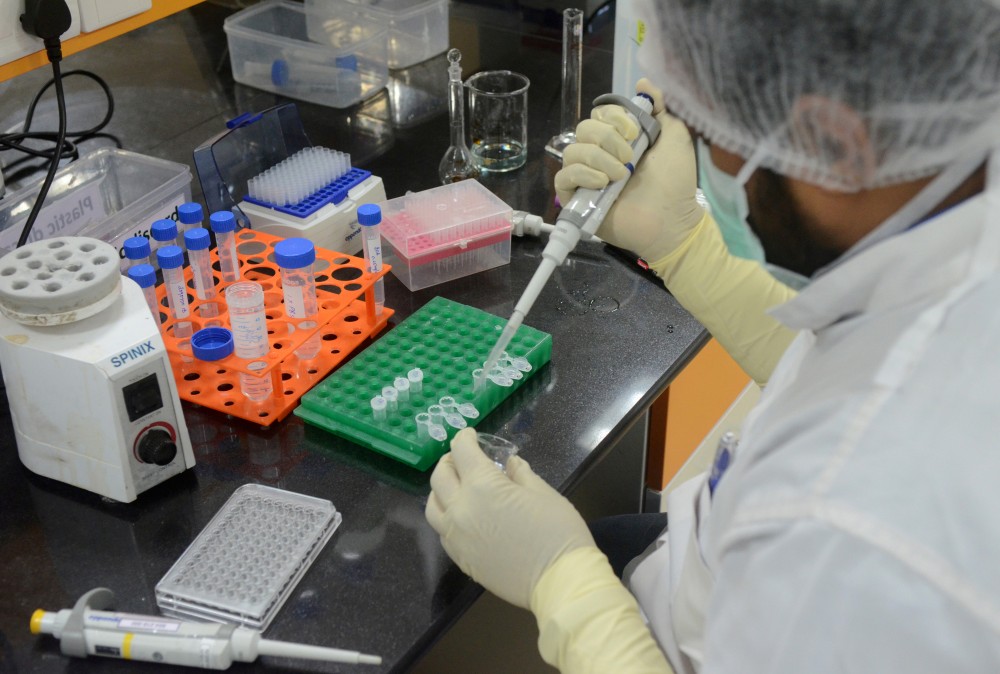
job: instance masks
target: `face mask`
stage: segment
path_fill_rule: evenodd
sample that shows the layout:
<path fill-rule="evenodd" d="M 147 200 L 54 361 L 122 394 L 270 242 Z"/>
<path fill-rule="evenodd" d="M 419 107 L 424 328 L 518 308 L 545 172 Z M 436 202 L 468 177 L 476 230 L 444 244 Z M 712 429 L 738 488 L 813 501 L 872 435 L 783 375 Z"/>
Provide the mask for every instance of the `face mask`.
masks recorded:
<path fill-rule="evenodd" d="M 745 185 L 755 167 L 748 161 L 741 170 L 739 175 L 734 177 L 717 168 L 711 158 L 708 145 L 699 138 L 697 142 L 699 185 L 709 205 L 713 218 L 718 225 L 729 252 L 735 256 L 759 262 L 777 279 L 786 285 L 798 289 L 808 284 L 809 279 L 795 272 L 766 263 L 764 249 L 759 239 L 748 224 L 749 209 Z"/>

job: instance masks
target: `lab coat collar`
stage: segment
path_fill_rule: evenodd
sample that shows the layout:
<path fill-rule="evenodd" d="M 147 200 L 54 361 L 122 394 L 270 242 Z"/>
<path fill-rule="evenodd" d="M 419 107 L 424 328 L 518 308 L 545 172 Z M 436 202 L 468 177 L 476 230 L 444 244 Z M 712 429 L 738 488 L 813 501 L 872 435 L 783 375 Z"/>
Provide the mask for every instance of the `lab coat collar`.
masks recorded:
<path fill-rule="evenodd" d="M 957 205 L 912 229 L 884 241 L 819 277 L 790 301 L 771 310 L 771 315 L 792 329 L 816 331 L 857 315 L 877 311 L 881 312 L 916 300 L 943 293 L 965 277 L 973 249 L 985 224 L 987 201 L 985 194 L 980 194 Z"/>

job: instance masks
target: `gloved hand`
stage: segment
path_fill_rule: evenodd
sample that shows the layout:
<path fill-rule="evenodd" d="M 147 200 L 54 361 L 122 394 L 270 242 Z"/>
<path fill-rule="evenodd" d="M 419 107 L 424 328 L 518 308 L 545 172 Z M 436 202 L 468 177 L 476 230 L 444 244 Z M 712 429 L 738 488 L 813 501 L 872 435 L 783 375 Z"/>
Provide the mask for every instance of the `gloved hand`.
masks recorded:
<path fill-rule="evenodd" d="M 577 548 L 595 545 L 587 525 L 569 502 L 534 473 L 525 461 L 516 456 L 509 459 L 506 475 L 483 453 L 478 444 L 475 431 L 470 428 L 459 432 L 451 441 L 451 452 L 441 459 L 431 477 L 432 490 L 425 512 L 428 522 L 440 536 L 443 547 L 452 559 L 466 574 L 505 601 L 523 608 L 529 607 L 534 588 L 546 569 L 560 557 Z"/>
<path fill-rule="evenodd" d="M 649 94 L 653 99 L 653 113 L 661 125 L 661 132 L 656 142 L 645 152 L 631 178 L 596 233 L 604 241 L 636 253 L 650 261 L 666 256 L 684 243 L 704 216 L 704 210 L 696 201 L 697 174 L 694 148 L 689 132 L 682 122 L 665 112 L 661 92 L 643 77 L 637 84 L 637 92 Z M 564 148 L 563 167 L 555 176 L 555 188 L 561 203 L 566 204 L 578 187 L 601 189 L 610 181 L 623 179 L 628 174 L 624 164 L 632 159 L 631 143 L 641 130 L 619 105 L 605 105 L 594 108 L 590 119 L 582 121 L 576 128 L 577 142 Z"/>

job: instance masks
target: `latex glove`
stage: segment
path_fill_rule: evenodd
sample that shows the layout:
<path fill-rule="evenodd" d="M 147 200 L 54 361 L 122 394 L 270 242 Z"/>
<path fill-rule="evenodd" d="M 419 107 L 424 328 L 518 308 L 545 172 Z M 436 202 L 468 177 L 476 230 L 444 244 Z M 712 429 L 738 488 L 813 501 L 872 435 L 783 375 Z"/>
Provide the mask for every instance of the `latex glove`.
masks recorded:
<path fill-rule="evenodd" d="M 547 568 L 563 555 L 580 547 L 595 545 L 587 525 L 569 502 L 534 473 L 525 461 L 515 456 L 509 460 L 506 475 L 483 453 L 478 444 L 475 431 L 470 428 L 458 432 L 451 442 L 451 452 L 440 460 L 431 477 L 432 490 L 425 512 L 428 522 L 440 536 L 443 547 L 455 563 L 469 576 L 499 597 L 519 607 L 528 608 L 536 584 Z"/>
<path fill-rule="evenodd" d="M 662 127 L 656 142 L 645 152 L 632 176 L 597 232 L 597 236 L 609 243 L 636 253 L 648 260 L 663 258 L 683 244 L 703 217 L 704 209 L 696 202 L 697 174 L 694 148 L 689 132 L 682 122 L 664 111 L 661 92 L 643 78 L 637 85 L 637 92 L 649 94 L 653 99 L 653 112 Z M 590 119 L 582 121 L 576 128 L 577 142 L 566 147 L 563 154 L 563 168 L 555 175 L 555 188 L 561 203 L 566 204 L 578 187 L 601 189 L 610 181 L 623 179 L 628 174 L 624 164 L 632 159 L 631 141 L 639 134 L 639 128 L 620 105 L 606 105 L 594 108 Z"/>

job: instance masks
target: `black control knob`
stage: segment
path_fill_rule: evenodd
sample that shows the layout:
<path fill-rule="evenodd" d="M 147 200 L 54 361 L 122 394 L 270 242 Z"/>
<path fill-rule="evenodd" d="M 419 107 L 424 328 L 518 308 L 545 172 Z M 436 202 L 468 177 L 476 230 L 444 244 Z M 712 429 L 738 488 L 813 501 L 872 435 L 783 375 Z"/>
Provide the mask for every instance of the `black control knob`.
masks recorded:
<path fill-rule="evenodd" d="M 139 440 L 137 452 L 141 461 L 162 466 L 169 464 L 177 454 L 177 447 L 171 436 L 167 431 L 160 429 L 152 429 Z"/>

